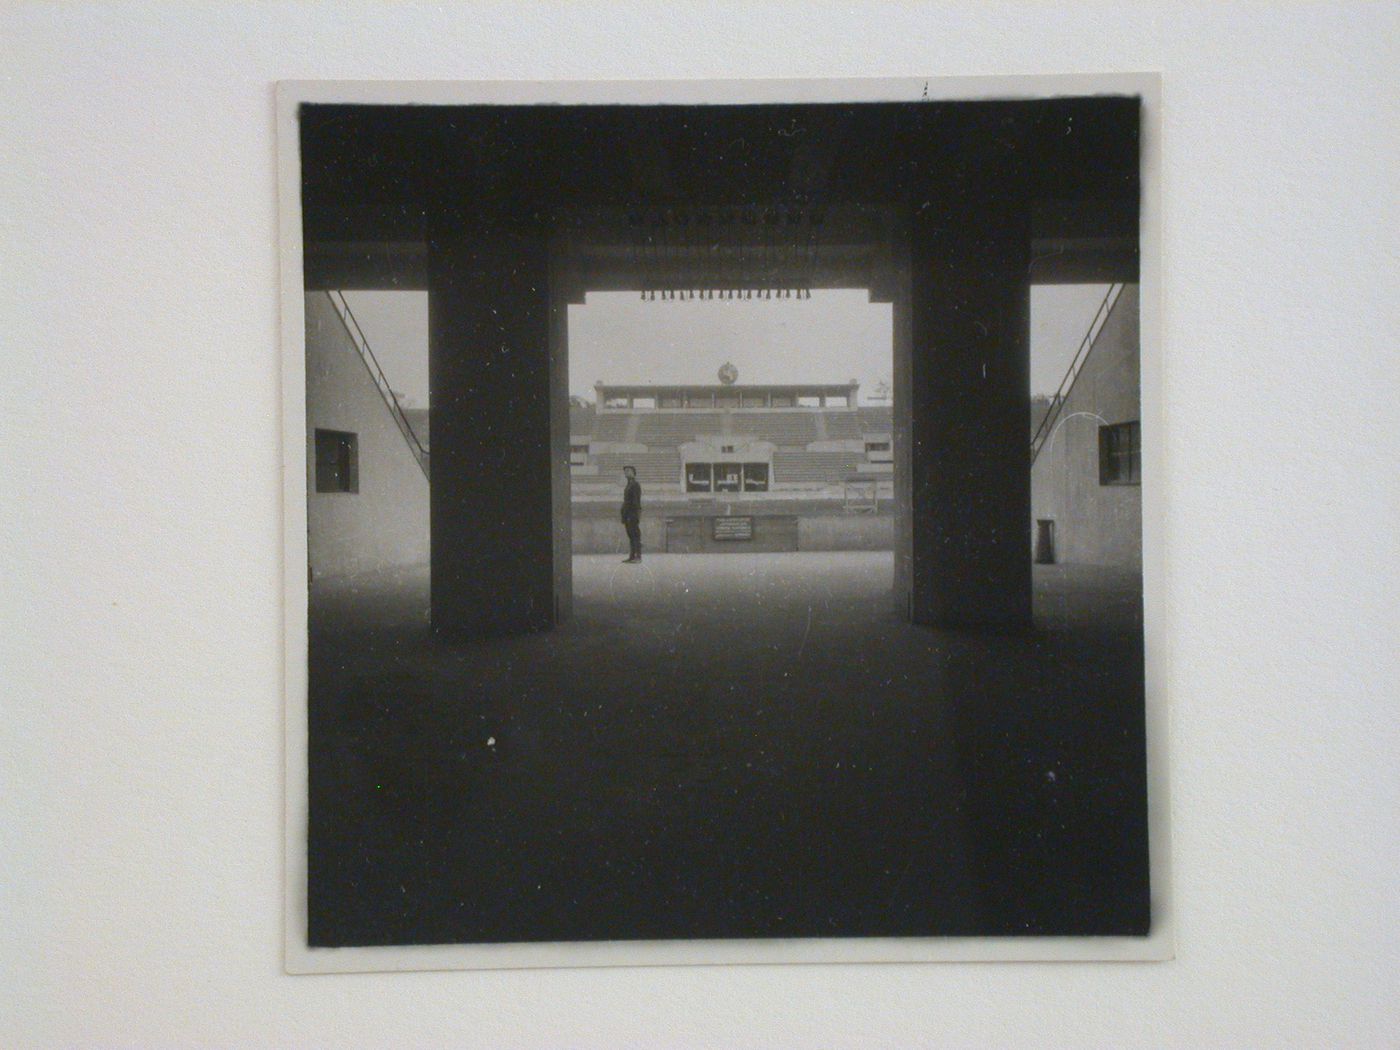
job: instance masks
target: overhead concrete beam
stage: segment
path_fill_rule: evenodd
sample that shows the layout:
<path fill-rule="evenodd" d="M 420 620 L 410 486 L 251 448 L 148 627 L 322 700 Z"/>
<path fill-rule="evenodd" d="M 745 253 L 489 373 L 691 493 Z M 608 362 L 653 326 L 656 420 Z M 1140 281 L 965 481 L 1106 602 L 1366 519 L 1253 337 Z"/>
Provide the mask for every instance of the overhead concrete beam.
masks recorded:
<path fill-rule="evenodd" d="M 428 253 L 426 242 L 398 241 L 350 241 L 344 242 L 313 242 L 305 244 L 302 256 L 306 291 L 347 290 L 426 290 L 428 286 Z"/>

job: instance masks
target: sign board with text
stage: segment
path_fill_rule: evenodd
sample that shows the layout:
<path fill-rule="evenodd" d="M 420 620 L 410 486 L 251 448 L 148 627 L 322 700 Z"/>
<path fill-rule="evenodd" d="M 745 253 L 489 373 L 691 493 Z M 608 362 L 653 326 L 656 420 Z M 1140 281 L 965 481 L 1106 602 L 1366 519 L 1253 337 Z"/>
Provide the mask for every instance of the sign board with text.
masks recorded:
<path fill-rule="evenodd" d="M 753 540 L 753 518 L 749 516 L 720 516 L 713 519 L 712 530 L 712 536 L 714 540 Z"/>

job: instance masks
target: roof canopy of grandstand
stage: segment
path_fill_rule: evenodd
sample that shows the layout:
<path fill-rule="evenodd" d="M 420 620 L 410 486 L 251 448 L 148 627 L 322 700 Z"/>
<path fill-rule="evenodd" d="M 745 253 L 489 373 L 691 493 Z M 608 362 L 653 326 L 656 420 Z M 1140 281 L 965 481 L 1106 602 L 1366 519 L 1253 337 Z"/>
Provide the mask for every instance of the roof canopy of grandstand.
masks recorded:
<path fill-rule="evenodd" d="M 601 409 L 767 408 L 786 408 L 855 407 L 859 383 L 849 382 L 841 384 L 745 384 L 673 385 L 628 385 L 596 384 L 597 405 Z"/>

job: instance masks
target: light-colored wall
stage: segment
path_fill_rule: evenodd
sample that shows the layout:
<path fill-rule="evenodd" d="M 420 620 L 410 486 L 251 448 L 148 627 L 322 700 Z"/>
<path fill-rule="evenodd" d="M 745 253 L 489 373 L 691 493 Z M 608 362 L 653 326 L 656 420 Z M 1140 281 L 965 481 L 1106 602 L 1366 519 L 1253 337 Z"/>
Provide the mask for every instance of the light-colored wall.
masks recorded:
<path fill-rule="evenodd" d="M 429 485 L 325 292 L 306 294 L 307 479 L 309 560 L 315 577 L 347 575 L 386 568 L 427 563 L 429 555 Z M 314 431 L 318 428 L 352 432 L 358 435 L 359 487 L 358 493 L 316 493 Z"/>
<path fill-rule="evenodd" d="M 349 27 L 340 6 L 130 3 L 0 5 L 5 79 L 4 257 L 7 354 L 0 443 L 6 474 L 6 712 L 4 1044 L 15 1047 L 254 1045 L 614 1047 L 669 1041 L 675 1045 L 830 1046 L 977 1045 L 1382 1047 L 1396 1044 L 1396 812 L 1394 682 L 1400 676 L 1397 536 L 1393 433 L 1400 360 L 1390 347 L 1382 275 L 1393 270 L 1394 169 L 1360 99 L 1393 99 L 1397 5 L 1289 5 L 1261 18 L 1256 4 L 839 4 L 785 33 L 757 6 L 677 23 L 637 4 L 592 4 L 559 18 L 462 17 L 452 5 L 360 4 Z M 842 76 L 880 76 L 903 69 L 1042 69 L 1053 47 L 1059 68 L 1166 68 L 1171 127 L 1164 143 L 1155 93 L 1145 101 L 1144 272 L 1158 273 L 1163 190 L 1168 190 L 1171 382 L 1157 385 L 1177 442 L 1160 478 L 1176 498 L 1156 526 L 1149 696 L 1171 699 L 1171 724 L 1152 706 L 1153 785 L 1173 788 L 1162 912 L 1180 934 L 1176 960 L 1159 964 L 665 967 L 288 977 L 275 956 L 283 931 L 279 755 L 288 747 L 279 707 L 306 667 L 297 647 L 278 660 L 275 638 L 305 622 L 297 602 L 280 601 L 277 368 L 271 83 L 290 78 L 443 80 L 468 67 L 484 82 L 576 77 L 719 77 L 816 68 L 815 55 L 837 54 Z M 549 958 L 575 964 L 593 953 L 657 963 L 671 946 L 566 945 Z M 1296 420 L 1275 406 L 1300 391 L 1314 404 L 1345 407 L 1345 425 Z M 1281 494 L 1293 495 L 1294 528 L 1278 528 Z M 1225 420 L 1247 438 L 1224 457 Z M 819 727 L 822 700 L 791 714 Z M 1349 469 L 1319 475 L 1321 451 Z M 1246 646 L 1229 637 L 1244 622 L 1257 626 Z M 1284 54 L 1294 75 L 1269 76 Z"/>
<path fill-rule="evenodd" d="M 894 542 L 894 516 L 869 514 L 806 516 L 799 518 L 798 550 L 803 551 L 892 550 Z"/>
<path fill-rule="evenodd" d="M 796 549 L 802 551 L 891 550 L 893 545 L 894 519 L 892 515 L 870 515 L 823 514 L 797 516 Z M 574 554 L 625 554 L 627 550 L 625 532 L 617 517 L 575 517 L 572 521 L 572 549 Z M 660 553 L 666 546 L 665 516 L 643 517 L 642 530 L 644 552 Z M 741 552 L 752 548 L 740 543 L 722 548 Z"/>
<path fill-rule="evenodd" d="M 748 540 L 718 540 L 713 537 L 714 517 L 681 515 L 668 519 L 665 530 L 664 545 L 666 552 L 673 554 L 718 554 L 791 552 L 798 549 L 798 522 L 794 515 L 754 515 L 751 519 L 751 534 Z"/>
<path fill-rule="evenodd" d="M 628 544 L 624 527 L 618 517 L 585 517 L 573 516 L 572 521 L 571 547 L 574 554 L 627 554 Z M 659 553 L 665 545 L 665 522 L 662 517 L 643 517 L 641 525 L 643 553 Z"/>
<path fill-rule="evenodd" d="M 1032 469 L 1032 518 L 1055 520 L 1056 561 L 1142 570 L 1141 486 L 1106 486 L 1099 484 L 1099 426 L 1140 420 L 1139 288 L 1134 284 L 1125 286 L 1101 330 L 1054 429 Z"/>

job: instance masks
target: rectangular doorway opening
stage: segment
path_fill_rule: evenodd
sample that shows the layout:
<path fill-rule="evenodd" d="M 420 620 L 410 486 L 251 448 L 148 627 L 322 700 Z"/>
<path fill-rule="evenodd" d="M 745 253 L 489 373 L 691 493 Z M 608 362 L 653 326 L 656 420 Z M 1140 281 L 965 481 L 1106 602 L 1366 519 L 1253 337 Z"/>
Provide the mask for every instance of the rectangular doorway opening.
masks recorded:
<path fill-rule="evenodd" d="M 568 308 L 569 476 L 574 616 L 626 614 L 675 623 L 680 609 L 693 618 L 708 604 L 735 627 L 746 615 L 772 622 L 790 614 L 805 625 L 812 606 L 883 619 L 891 604 L 895 519 L 892 306 L 872 301 L 865 289 L 829 289 L 782 297 L 738 293 L 718 300 L 632 291 L 593 292 Z M 634 560 L 623 508 L 629 474 L 640 497 L 640 561 Z"/>
<path fill-rule="evenodd" d="M 837 589 L 858 580 L 862 589 L 890 587 L 895 517 L 892 307 L 870 300 L 867 291 L 848 288 L 783 297 L 685 298 L 631 291 L 592 293 L 567 311 L 571 542 L 573 546 L 575 613 L 587 613 L 591 576 L 605 574 L 609 601 L 617 601 L 613 567 L 632 552 L 622 508 L 629 470 L 641 493 L 641 563 L 700 577 L 722 593 L 729 578 L 750 589 L 757 573 L 791 570 L 812 582 L 825 575 Z M 686 565 L 676 556 L 712 556 Z"/>

